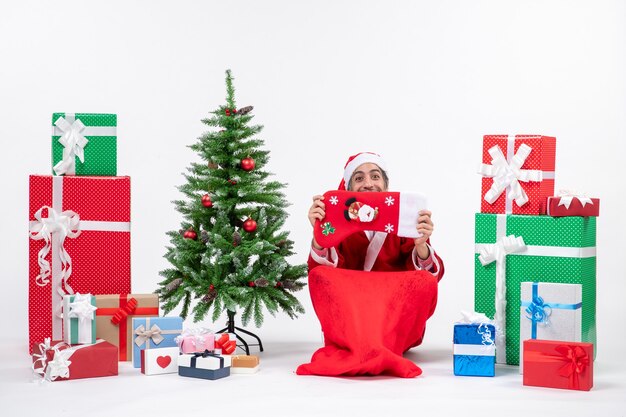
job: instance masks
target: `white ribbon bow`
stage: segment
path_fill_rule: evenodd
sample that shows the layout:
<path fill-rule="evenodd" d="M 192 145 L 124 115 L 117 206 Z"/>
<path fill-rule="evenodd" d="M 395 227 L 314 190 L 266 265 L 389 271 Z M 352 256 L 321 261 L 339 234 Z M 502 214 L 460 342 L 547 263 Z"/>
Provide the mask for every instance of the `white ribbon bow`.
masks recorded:
<path fill-rule="evenodd" d="M 62 285 L 71 295 L 73 291 L 67 283 L 72 271 L 72 263 L 71 258 L 63 245 L 66 237 L 75 238 L 80 235 L 80 218 L 78 214 L 69 210 L 60 213 L 48 206 L 42 206 L 34 215 L 36 221 L 30 224 L 30 238 L 34 240 L 44 240 L 45 244 L 38 254 L 38 263 L 40 268 L 40 272 L 36 279 L 37 285 L 43 286 L 47 285 L 50 281 L 51 270 L 50 263 L 45 259 L 51 248 L 52 233 L 54 232 L 59 245 L 59 257 L 61 261 L 61 279 Z M 43 219 L 42 214 L 43 209 L 47 209 L 47 217 Z"/>
<path fill-rule="evenodd" d="M 59 117 L 54 124 L 64 133 L 58 140 L 64 147 L 62 160 L 55 165 L 53 169 L 56 175 L 75 174 L 75 156 L 84 163 L 84 148 L 88 141 L 82 133 L 86 126 L 78 119 L 74 120 L 71 124 L 63 117 Z"/>
<path fill-rule="evenodd" d="M 493 204 L 504 191 L 508 188 L 509 197 L 520 207 L 528 202 L 528 196 L 522 188 L 519 182 L 542 181 L 542 171 L 538 170 L 526 170 L 521 168 L 527 158 L 532 150 L 531 147 L 525 144 L 521 144 L 518 149 L 517 153 L 512 157 L 510 164 L 507 160 L 499 146 L 494 146 L 488 151 L 492 158 L 492 165 L 481 164 L 478 173 L 486 177 L 493 178 L 493 183 L 489 191 L 485 194 L 484 198 L 489 204 Z"/>
<path fill-rule="evenodd" d="M 504 358 L 506 350 L 505 340 L 506 318 L 506 255 L 520 252 L 526 249 L 525 242 L 521 236 L 510 235 L 502 237 L 492 246 L 481 250 L 479 256 L 479 260 L 483 266 L 485 266 L 495 261 L 496 265 L 496 278 L 495 311 L 494 318 L 496 329 L 496 343 L 497 361 L 500 363 L 506 362 Z"/>
<path fill-rule="evenodd" d="M 571 190 L 560 190 L 558 195 L 560 199 L 558 206 L 565 206 L 568 210 L 570 206 L 573 199 L 577 199 L 581 202 L 582 208 L 588 203 L 593 205 L 593 201 L 588 197 L 584 196 L 584 195 Z"/>
<path fill-rule="evenodd" d="M 141 325 L 134 331 L 137 336 L 134 341 L 137 346 L 141 346 L 149 340 L 151 339 L 156 345 L 160 344 L 164 338 L 161 334 L 161 330 L 157 324 L 153 324 L 150 329 L 146 329 L 144 325 Z"/>
<path fill-rule="evenodd" d="M 69 309 L 68 318 L 78 318 L 80 324 L 93 321 L 93 312 L 98 308 L 91 304 L 91 295 L 87 294 L 81 295 L 80 293 L 76 293 L 73 300 L 69 305 Z"/>
<path fill-rule="evenodd" d="M 70 373 L 69 370 L 70 363 L 69 358 L 74 352 L 69 349 L 59 350 L 60 347 L 68 347 L 70 346 L 64 343 L 59 343 L 52 347 L 50 338 L 45 338 L 43 343 L 39 343 L 39 350 L 42 354 L 32 354 L 36 359 L 33 363 L 32 368 L 35 373 L 40 375 L 43 377 L 42 382 L 49 381 L 53 381 L 58 378 L 68 378 Z M 52 361 L 47 361 L 47 351 L 54 350 L 54 355 Z M 39 362 L 40 366 L 36 367 Z"/>

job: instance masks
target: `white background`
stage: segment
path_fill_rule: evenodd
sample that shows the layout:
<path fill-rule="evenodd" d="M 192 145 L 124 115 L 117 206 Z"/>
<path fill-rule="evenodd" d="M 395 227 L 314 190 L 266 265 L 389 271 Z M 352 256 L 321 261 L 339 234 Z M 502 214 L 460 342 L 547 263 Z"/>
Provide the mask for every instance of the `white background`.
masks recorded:
<path fill-rule="evenodd" d="M 224 70 L 233 69 L 238 107 L 254 105 L 255 122 L 266 126 L 261 136 L 272 156 L 267 168 L 289 186 L 284 190 L 291 204 L 286 227 L 298 253 L 290 262 L 305 263 L 312 231 L 306 216 L 313 195 L 337 187 L 347 155 L 368 150 L 382 154 L 390 165 L 391 189 L 418 191 L 428 195 L 436 229 L 431 241 L 447 265 L 441 284 L 438 309 L 429 323 L 425 343 L 410 357 L 425 368 L 425 376 L 416 380 L 371 379 L 372 383 L 337 378 L 293 377 L 292 371 L 321 343 L 319 327 L 306 290 L 298 294 L 308 313 L 297 320 L 268 316 L 263 327 L 256 330 L 267 344 L 266 374 L 279 386 L 265 389 L 248 381 L 252 401 L 241 405 L 251 413 L 257 397 L 290 405 L 326 398 L 338 410 L 365 404 L 372 411 L 373 397 L 390 407 L 462 410 L 492 408 L 491 389 L 507 400 L 550 398 L 543 406 L 555 415 L 565 410 L 558 405 L 564 399 L 573 404 L 570 415 L 602 410 L 604 415 L 626 415 L 624 365 L 616 359 L 624 351 L 625 235 L 624 159 L 626 151 L 626 3 L 620 1 L 398 1 L 394 2 L 334 1 L 300 2 L 278 1 L 60 1 L 5 1 L 0 12 L 0 131 L 2 138 L 0 229 L 3 299 L 0 305 L 3 329 L 0 341 L 2 396 L 16 406 L 37 410 L 27 372 L 27 250 L 28 174 L 50 174 L 50 121 L 52 112 L 109 112 L 118 114 L 118 174 L 132 177 L 132 287 L 134 293 L 153 292 L 165 262 L 166 230 L 178 230 L 181 218 L 170 201 L 181 197 L 175 187 L 183 182 L 182 172 L 197 157 L 188 147 L 206 130 L 199 120 L 225 101 Z M 475 173 L 481 157 L 482 134 L 536 133 L 557 136 L 556 189 L 572 188 L 602 199 L 597 238 L 598 346 L 595 389 L 590 394 L 522 388 L 519 376 L 509 370 L 493 380 L 451 378 L 451 331 L 460 310 L 473 308 L 474 213 L 480 208 L 480 177 Z M 107 379 L 59 384 L 35 392 L 48 398 L 93 385 L 97 390 L 112 390 L 115 385 Z M 133 370 L 118 380 L 137 386 Z M 65 416 L 75 409 L 65 406 L 47 411 Z M 228 393 L 244 388 L 229 380 Z M 223 321 L 204 324 L 217 329 Z"/>

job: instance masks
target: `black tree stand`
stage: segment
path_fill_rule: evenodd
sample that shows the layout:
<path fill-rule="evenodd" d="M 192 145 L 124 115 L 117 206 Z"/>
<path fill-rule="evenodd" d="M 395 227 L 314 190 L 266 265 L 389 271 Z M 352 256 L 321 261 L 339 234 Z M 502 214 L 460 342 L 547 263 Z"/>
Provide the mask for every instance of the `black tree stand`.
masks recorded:
<path fill-rule="evenodd" d="M 237 346 L 246 352 L 246 355 L 250 355 L 249 346 L 259 346 L 260 351 L 263 352 L 263 348 L 261 340 L 257 335 L 251 332 L 236 326 L 234 320 L 235 312 L 233 311 L 227 310 L 228 321 L 226 327 L 216 332 L 217 333 L 222 333 L 226 332 L 235 334 L 236 338 L 243 344 L 243 346 L 238 344 Z M 238 331 L 248 335 L 256 339 L 259 342 L 256 344 L 249 344 L 236 332 Z"/>

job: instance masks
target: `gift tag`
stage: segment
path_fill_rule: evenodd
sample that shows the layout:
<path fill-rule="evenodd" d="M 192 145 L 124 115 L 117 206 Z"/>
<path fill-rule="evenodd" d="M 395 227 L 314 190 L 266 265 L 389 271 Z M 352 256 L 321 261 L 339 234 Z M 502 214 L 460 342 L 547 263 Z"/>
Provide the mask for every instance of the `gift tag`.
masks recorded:
<path fill-rule="evenodd" d="M 179 347 L 168 347 L 166 348 L 159 348 L 143 350 L 141 352 L 141 372 L 147 375 L 153 375 L 173 373 L 177 373 L 178 369 L 178 365 Z"/>

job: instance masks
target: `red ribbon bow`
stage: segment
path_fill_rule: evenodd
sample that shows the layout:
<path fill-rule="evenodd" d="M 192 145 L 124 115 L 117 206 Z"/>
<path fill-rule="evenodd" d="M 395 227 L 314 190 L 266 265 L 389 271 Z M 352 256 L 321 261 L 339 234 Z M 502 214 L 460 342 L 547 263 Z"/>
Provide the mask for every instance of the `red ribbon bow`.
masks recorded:
<path fill-rule="evenodd" d="M 584 371 L 589 364 L 589 357 L 582 347 L 578 346 L 564 345 L 559 345 L 554 349 L 561 355 L 560 359 L 566 363 L 559 369 L 559 375 L 563 377 L 569 378 L 570 382 L 574 389 L 579 389 L 579 375 L 584 372 Z"/>
<path fill-rule="evenodd" d="M 230 340 L 229 334 L 222 334 L 219 339 L 215 339 L 215 349 L 222 349 L 222 354 L 230 354 L 234 352 L 236 348 L 236 340 Z"/>
<path fill-rule="evenodd" d="M 121 322 L 126 319 L 128 315 L 133 313 L 137 307 L 138 303 L 135 298 L 129 298 L 127 304 L 123 307 L 118 309 L 116 313 L 111 317 L 111 322 L 116 325 L 117 325 Z"/>

